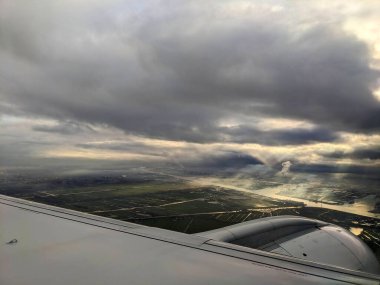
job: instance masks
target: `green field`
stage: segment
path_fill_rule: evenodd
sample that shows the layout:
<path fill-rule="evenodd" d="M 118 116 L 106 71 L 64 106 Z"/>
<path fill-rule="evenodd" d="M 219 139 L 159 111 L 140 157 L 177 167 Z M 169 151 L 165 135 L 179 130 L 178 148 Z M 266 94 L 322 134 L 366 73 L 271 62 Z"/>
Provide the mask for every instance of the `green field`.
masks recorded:
<path fill-rule="evenodd" d="M 13 196 L 70 209 L 160 228 L 189 233 L 195 233 L 214 229 L 258 218 L 279 215 L 298 215 L 318 219 L 337 224 L 348 229 L 354 227 L 363 229 L 359 237 L 369 245 L 380 259 L 380 222 L 376 219 L 320 208 L 304 207 L 303 203 L 278 200 L 246 192 L 224 188 L 219 186 L 203 186 L 185 181 L 175 180 L 155 179 L 157 180 L 109 183 L 103 183 L 92 185 L 57 185 L 44 182 L 40 184 L 26 184 L 24 188 L 18 188 Z M 0 189 L 0 193 L 9 194 L 9 189 Z"/>

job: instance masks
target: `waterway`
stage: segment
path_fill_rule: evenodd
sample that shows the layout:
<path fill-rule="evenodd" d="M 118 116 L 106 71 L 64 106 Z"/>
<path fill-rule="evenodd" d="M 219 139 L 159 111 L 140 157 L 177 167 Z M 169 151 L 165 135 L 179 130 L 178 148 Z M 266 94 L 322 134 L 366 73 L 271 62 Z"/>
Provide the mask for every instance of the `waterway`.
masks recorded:
<path fill-rule="evenodd" d="M 380 214 L 368 212 L 373 209 L 378 200 L 375 199 L 375 195 L 369 195 L 361 199 L 357 199 L 353 204 L 346 203 L 341 205 L 331 204 L 322 202 L 317 202 L 295 197 L 284 196 L 278 193 L 296 186 L 293 184 L 283 184 L 256 190 L 234 185 L 230 183 L 226 183 L 223 179 L 213 178 L 185 177 L 184 176 L 172 175 L 156 171 L 148 171 L 150 172 L 164 175 L 180 179 L 204 186 L 214 186 L 226 188 L 263 196 L 275 199 L 299 202 L 303 202 L 306 207 L 318 207 L 350 213 L 380 219 Z"/>
<path fill-rule="evenodd" d="M 294 187 L 294 184 L 285 184 L 272 187 L 268 187 L 258 190 L 254 190 L 243 187 L 232 185 L 216 179 L 201 178 L 196 180 L 197 183 L 204 185 L 211 185 L 255 194 L 276 199 L 300 202 L 304 203 L 305 206 L 310 207 L 318 207 L 350 213 L 374 218 L 380 218 L 380 214 L 368 212 L 373 209 L 376 202 L 375 195 L 369 195 L 361 199 L 357 199 L 354 204 L 344 203 L 346 204 L 338 205 L 325 203 L 322 201 L 320 202 L 310 201 L 306 199 L 298 198 L 294 197 L 284 196 L 279 193 L 290 188 L 290 187 Z"/>

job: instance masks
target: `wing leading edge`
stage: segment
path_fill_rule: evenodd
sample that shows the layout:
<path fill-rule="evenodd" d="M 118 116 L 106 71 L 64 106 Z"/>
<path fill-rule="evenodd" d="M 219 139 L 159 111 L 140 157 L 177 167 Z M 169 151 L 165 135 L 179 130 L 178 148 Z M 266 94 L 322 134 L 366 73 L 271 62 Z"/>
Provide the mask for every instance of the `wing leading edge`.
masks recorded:
<path fill-rule="evenodd" d="M 219 241 L 206 236 L 202 237 L 163 230 L 77 212 L 0 195 L 0 285 L 23 284 L 82 284 L 203 284 L 368 284 L 379 284 L 379 276 L 316 263 L 291 257 L 284 256 Z"/>

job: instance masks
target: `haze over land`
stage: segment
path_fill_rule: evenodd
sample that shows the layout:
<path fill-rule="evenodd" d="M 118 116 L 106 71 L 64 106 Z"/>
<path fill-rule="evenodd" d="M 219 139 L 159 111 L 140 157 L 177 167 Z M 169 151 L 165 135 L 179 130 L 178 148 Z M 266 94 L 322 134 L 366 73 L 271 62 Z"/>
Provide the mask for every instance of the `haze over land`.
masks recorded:
<path fill-rule="evenodd" d="M 366 198 L 374 211 L 380 195 L 380 5 L 378 1 L 174 1 L 103 1 L 99 0 L 61 1 L 36 0 L 32 1 L 4 0 L 0 3 L 0 172 L 3 178 L 16 173 L 38 173 L 37 177 L 50 172 L 72 174 L 90 171 L 124 170 L 133 167 L 167 168 L 171 174 L 209 176 L 252 183 L 257 180 L 290 185 L 303 185 L 287 195 L 295 197 L 306 196 L 332 203 L 349 203 Z M 288 171 L 280 172 L 288 161 Z"/>

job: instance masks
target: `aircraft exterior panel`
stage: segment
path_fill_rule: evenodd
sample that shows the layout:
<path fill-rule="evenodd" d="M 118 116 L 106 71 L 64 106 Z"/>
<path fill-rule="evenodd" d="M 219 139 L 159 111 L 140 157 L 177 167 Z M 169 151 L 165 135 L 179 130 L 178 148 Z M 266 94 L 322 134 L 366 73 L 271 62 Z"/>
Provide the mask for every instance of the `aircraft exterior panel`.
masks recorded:
<path fill-rule="evenodd" d="M 0 285 L 57 285 L 78 284 L 82 285 L 107 284 L 219 284 L 373 284 L 379 284 L 378 276 L 315 264 L 306 261 L 296 260 L 235 245 L 218 242 L 206 238 L 137 225 L 26 201 L 0 195 Z"/>

